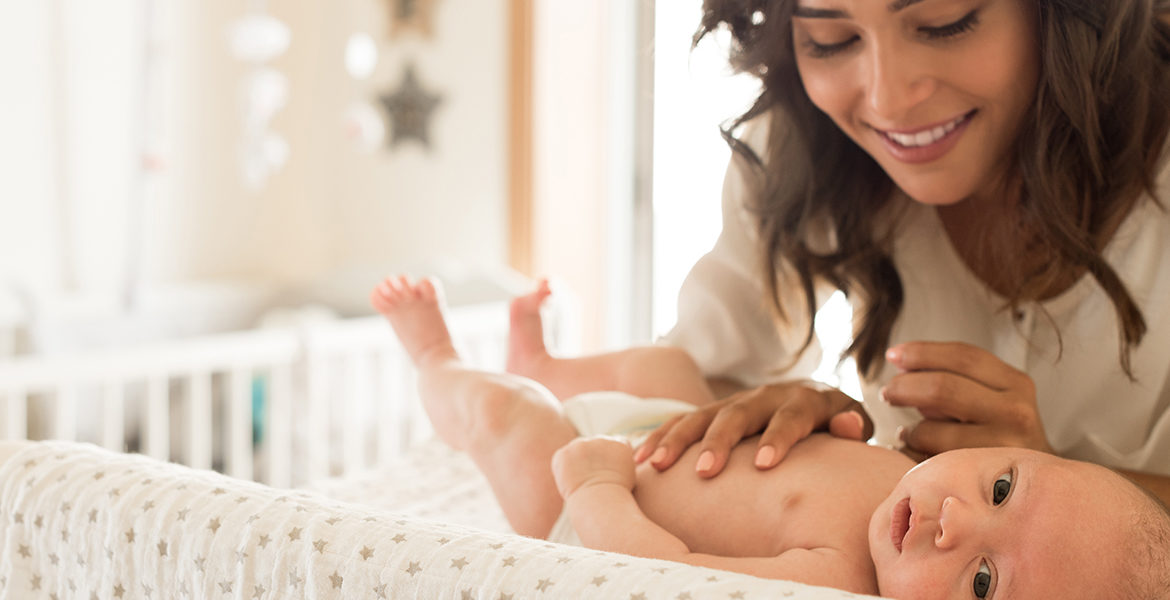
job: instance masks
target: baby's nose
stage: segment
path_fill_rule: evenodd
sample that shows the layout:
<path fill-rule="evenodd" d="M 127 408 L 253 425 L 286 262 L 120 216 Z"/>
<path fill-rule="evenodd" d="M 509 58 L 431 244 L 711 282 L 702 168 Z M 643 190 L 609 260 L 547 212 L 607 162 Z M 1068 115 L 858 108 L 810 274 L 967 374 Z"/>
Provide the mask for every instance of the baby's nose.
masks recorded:
<path fill-rule="evenodd" d="M 969 532 L 972 524 L 971 512 L 965 503 L 954 497 L 948 497 L 943 500 L 940 510 L 938 521 L 938 530 L 935 537 L 936 547 L 944 550 L 954 548 L 963 541 Z"/>

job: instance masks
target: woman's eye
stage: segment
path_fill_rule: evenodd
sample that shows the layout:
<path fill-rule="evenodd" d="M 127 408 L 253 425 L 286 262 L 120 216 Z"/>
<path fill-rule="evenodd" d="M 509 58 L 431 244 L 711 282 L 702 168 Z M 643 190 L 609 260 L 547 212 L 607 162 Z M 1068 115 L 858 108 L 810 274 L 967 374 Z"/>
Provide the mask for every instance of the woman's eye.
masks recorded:
<path fill-rule="evenodd" d="M 955 22 L 938 27 L 922 27 L 919 29 L 928 39 L 944 39 L 956 36 L 973 30 L 979 22 L 978 17 L 978 11 L 974 10 Z"/>
<path fill-rule="evenodd" d="M 846 49 L 854 43 L 858 38 L 852 37 L 844 41 L 831 44 L 821 44 L 816 42 L 810 38 L 806 39 L 805 45 L 810 55 L 814 58 L 828 58 Z"/>
<path fill-rule="evenodd" d="M 992 500 L 994 505 L 999 505 L 1007 498 L 1011 490 L 1012 484 L 1012 474 L 1009 472 L 998 477 L 993 484 Z"/>
<path fill-rule="evenodd" d="M 975 597 L 981 599 L 987 598 L 991 585 L 992 579 L 990 570 L 986 562 L 982 562 L 973 580 L 973 592 Z"/>

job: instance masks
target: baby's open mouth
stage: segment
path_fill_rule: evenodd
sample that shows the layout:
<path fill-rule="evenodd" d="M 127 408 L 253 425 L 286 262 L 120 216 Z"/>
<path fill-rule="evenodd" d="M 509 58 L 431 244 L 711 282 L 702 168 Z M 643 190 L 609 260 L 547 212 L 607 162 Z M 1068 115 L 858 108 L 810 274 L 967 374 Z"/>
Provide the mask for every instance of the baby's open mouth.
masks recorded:
<path fill-rule="evenodd" d="M 906 535 L 910 528 L 910 520 L 912 513 L 910 505 L 910 498 L 907 497 L 895 505 L 892 511 L 891 522 L 891 539 L 895 548 L 901 553 L 903 548 L 903 542 Z"/>

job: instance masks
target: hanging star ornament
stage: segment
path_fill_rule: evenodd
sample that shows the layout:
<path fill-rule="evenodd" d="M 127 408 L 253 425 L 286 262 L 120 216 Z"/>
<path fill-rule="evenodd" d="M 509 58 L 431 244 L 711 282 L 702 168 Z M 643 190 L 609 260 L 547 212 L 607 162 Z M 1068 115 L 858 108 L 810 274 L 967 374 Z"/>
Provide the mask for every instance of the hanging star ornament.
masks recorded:
<path fill-rule="evenodd" d="M 387 6 L 390 18 L 390 37 L 396 37 L 405 32 L 413 32 L 425 38 L 432 38 L 434 34 L 434 15 L 436 0 L 387 0 Z"/>
<path fill-rule="evenodd" d="M 431 93 L 421 88 L 416 77 L 413 63 L 406 66 L 403 80 L 396 91 L 378 96 L 379 100 L 390 116 L 390 144 L 391 149 L 408 140 L 416 140 L 427 149 L 431 148 L 429 129 L 432 113 L 442 101 L 441 95 Z"/>

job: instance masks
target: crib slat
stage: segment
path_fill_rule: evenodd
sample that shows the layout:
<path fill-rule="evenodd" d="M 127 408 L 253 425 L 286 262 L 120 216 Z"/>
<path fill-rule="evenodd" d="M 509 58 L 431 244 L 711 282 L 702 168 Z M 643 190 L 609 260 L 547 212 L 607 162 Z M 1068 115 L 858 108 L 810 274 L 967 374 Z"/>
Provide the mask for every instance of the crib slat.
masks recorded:
<path fill-rule="evenodd" d="M 168 390 L 169 380 L 165 377 L 153 377 L 147 380 L 147 395 L 145 400 L 142 437 L 143 441 L 142 453 L 161 460 L 169 460 L 169 405 Z"/>
<path fill-rule="evenodd" d="M 377 442 L 379 464 L 386 464 L 401 454 L 401 445 L 402 441 L 399 428 L 402 421 L 399 409 L 402 399 L 398 389 L 398 383 L 404 376 L 401 362 L 396 360 L 391 350 L 384 350 L 377 355 L 375 404 L 379 422 Z"/>
<path fill-rule="evenodd" d="M 309 482 L 329 476 L 330 454 L 329 435 L 331 423 L 328 407 L 329 398 L 328 391 L 328 370 L 329 362 L 326 357 L 318 355 L 309 357 L 307 361 L 307 405 L 304 412 L 305 418 L 302 424 L 305 432 L 305 451 L 304 462 L 306 466 L 306 476 Z"/>
<path fill-rule="evenodd" d="M 186 398 L 185 411 L 184 453 L 183 462 L 191 467 L 199 469 L 209 469 L 212 465 L 212 406 L 210 374 L 205 372 L 191 374 L 187 381 L 188 398 Z"/>
<path fill-rule="evenodd" d="M 404 348 L 398 347 L 395 351 L 395 367 L 397 371 L 397 379 L 394 386 L 394 395 L 393 400 L 396 413 L 396 430 L 397 444 L 400 451 L 405 452 L 417 438 L 418 433 L 415 422 L 418 404 L 417 373 Z"/>
<path fill-rule="evenodd" d="M 272 486 L 283 488 L 291 485 L 291 404 L 292 388 L 291 367 L 287 365 L 277 365 L 269 371 L 270 383 L 267 399 L 263 445 L 265 449 L 265 483 Z"/>
<path fill-rule="evenodd" d="M 3 409 L 0 415 L 3 419 L 3 425 L 0 431 L 4 439 L 15 440 L 27 439 L 28 432 L 27 427 L 28 422 L 27 407 L 27 394 L 22 390 L 10 389 L 0 397 L 0 401 L 3 405 Z"/>
<path fill-rule="evenodd" d="M 77 431 L 77 389 L 72 386 L 63 386 L 58 390 L 55 404 L 54 429 L 53 439 L 76 441 Z"/>
<path fill-rule="evenodd" d="M 226 470 L 227 474 L 238 478 L 251 479 L 253 470 L 252 457 L 252 406 L 251 387 L 252 373 L 248 370 L 237 369 L 230 372 L 228 376 L 227 437 Z"/>
<path fill-rule="evenodd" d="M 346 370 L 349 392 L 345 396 L 346 414 L 343 438 L 344 448 L 343 472 L 351 473 L 364 469 L 366 465 L 365 449 L 371 421 L 366 414 L 372 407 L 370 380 L 371 372 L 369 356 L 358 353 L 350 356 L 347 361 L 348 366 Z"/>
<path fill-rule="evenodd" d="M 120 382 L 108 383 L 103 386 L 102 401 L 102 419 L 100 444 L 105 448 L 117 452 L 125 451 L 124 430 L 124 424 L 125 394 L 123 384 Z"/>

